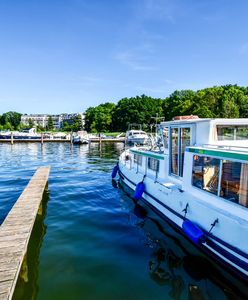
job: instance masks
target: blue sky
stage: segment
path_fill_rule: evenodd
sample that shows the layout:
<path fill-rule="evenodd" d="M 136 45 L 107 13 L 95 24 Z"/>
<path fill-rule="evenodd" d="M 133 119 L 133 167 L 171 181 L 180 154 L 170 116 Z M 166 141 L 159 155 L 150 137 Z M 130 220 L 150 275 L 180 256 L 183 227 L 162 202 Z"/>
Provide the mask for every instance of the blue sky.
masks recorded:
<path fill-rule="evenodd" d="M 214 85 L 231 84 L 247 86 L 248 74 L 248 1 L 242 0 L 73 0 L 0 0 L 0 114 L 10 110 L 26 113 L 49 113 L 78 112 L 105 102 L 116 102 L 122 98 L 144 94 L 154 97 L 165 98 L 175 90 L 188 89 L 196 90 Z"/>

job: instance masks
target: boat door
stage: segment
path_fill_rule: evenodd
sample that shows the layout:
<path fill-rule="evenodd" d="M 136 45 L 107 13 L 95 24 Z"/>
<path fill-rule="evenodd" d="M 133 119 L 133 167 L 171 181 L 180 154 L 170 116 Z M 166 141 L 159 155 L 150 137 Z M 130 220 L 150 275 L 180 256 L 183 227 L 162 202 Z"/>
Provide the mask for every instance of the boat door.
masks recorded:
<path fill-rule="evenodd" d="M 172 175 L 179 177 L 183 177 L 184 156 L 185 148 L 193 144 L 194 143 L 193 138 L 193 134 L 194 128 L 193 124 L 189 124 L 191 125 L 185 125 L 171 126 L 169 132 L 169 162 L 170 166 L 169 170 L 169 174 Z"/>

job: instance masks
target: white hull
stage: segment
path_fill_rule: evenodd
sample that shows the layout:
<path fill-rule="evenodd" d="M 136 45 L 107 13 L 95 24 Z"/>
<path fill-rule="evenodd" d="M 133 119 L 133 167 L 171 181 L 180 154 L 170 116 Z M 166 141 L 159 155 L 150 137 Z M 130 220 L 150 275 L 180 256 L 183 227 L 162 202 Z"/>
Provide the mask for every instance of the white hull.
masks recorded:
<path fill-rule="evenodd" d="M 230 231 L 233 226 L 237 227 L 237 220 L 233 220 L 227 216 L 220 212 L 217 213 L 216 209 L 205 204 L 197 201 L 197 199 L 193 199 L 189 200 L 186 195 L 178 190 L 172 191 L 166 187 L 161 186 L 157 190 L 158 183 L 154 183 L 154 181 L 146 177 L 145 182 L 146 189 L 142 199 L 153 207 L 169 221 L 179 229 L 182 229 L 182 224 L 184 220 L 184 212 L 182 212 L 188 203 L 191 209 L 195 213 L 190 213 L 190 219 L 198 224 L 201 224 L 201 229 L 205 224 L 205 232 L 208 232 L 212 223 L 216 217 L 223 220 L 223 223 L 226 222 L 225 227 L 230 227 Z M 248 273 L 247 269 L 248 265 L 248 259 L 234 251 L 231 250 L 232 245 L 228 244 L 229 247 L 225 247 L 228 240 L 228 235 L 226 238 L 227 241 L 223 240 L 222 234 L 220 232 L 220 236 L 216 235 L 212 235 L 208 237 L 209 241 L 206 243 L 201 244 L 201 248 L 205 248 L 206 252 L 210 252 L 221 260 L 226 262 L 230 266 L 244 275 L 248 277 Z M 143 174 L 131 174 L 131 172 L 120 165 L 120 172 L 123 182 L 134 191 L 136 186 L 143 178 Z M 243 229 L 241 224 L 236 228 L 239 238 L 243 239 L 243 240 L 248 238 L 245 236 L 239 236 Z M 246 265 L 246 269 L 232 262 L 237 259 L 240 260 L 241 264 Z M 215 247 L 220 247 L 219 251 L 214 250 Z M 224 251 L 227 255 L 223 255 Z M 245 228 L 248 229 L 246 224 Z M 228 257 L 232 257 L 232 260 Z"/>
<path fill-rule="evenodd" d="M 145 145 L 148 141 L 148 139 L 146 138 L 131 138 L 127 139 L 128 144 L 134 144 Z"/>

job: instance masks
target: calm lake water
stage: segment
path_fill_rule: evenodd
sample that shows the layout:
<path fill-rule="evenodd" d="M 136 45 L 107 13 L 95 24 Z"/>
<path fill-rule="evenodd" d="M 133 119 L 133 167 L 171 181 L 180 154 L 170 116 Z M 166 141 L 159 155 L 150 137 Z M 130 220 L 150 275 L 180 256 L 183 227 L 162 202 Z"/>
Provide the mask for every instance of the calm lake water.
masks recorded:
<path fill-rule="evenodd" d="M 156 214 L 145 206 L 135 205 L 130 196 L 130 191 L 116 186 L 116 182 L 111 182 L 111 172 L 124 146 L 123 144 L 103 144 L 101 148 L 98 144 L 75 146 L 61 143 L 41 145 L 37 143 L 24 144 L 0 144 L 0 223 L 1 223 L 38 166 L 51 165 L 48 190 L 43 198 L 43 215 L 37 217 L 26 257 L 13 299 L 44 299 L 48 300 L 79 299 L 120 299 L 127 300 L 162 299 L 244 299 L 248 293 L 244 284 L 224 272 L 213 263 L 209 261 L 186 240 Z"/>

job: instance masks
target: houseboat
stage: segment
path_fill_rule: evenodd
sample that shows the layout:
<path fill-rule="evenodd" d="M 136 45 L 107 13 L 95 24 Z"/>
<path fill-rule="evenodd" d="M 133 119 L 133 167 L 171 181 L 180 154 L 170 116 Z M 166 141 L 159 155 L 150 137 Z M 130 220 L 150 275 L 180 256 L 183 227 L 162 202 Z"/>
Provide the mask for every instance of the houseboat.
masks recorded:
<path fill-rule="evenodd" d="M 119 161 L 112 173 L 112 179 L 119 174 L 120 184 L 124 184 L 133 190 L 133 198 L 137 201 L 143 201 L 176 228 L 206 254 L 217 259 L 219 263 L 223 265 L 236 274 L 248 280 L 248 119 L 203 119 L 193 116 L 176 117 L 173 121 L 163 122 L 158 126 L 158 141 L 153 147 L 132 147 L 124 151 L 120 156 Z"/>

